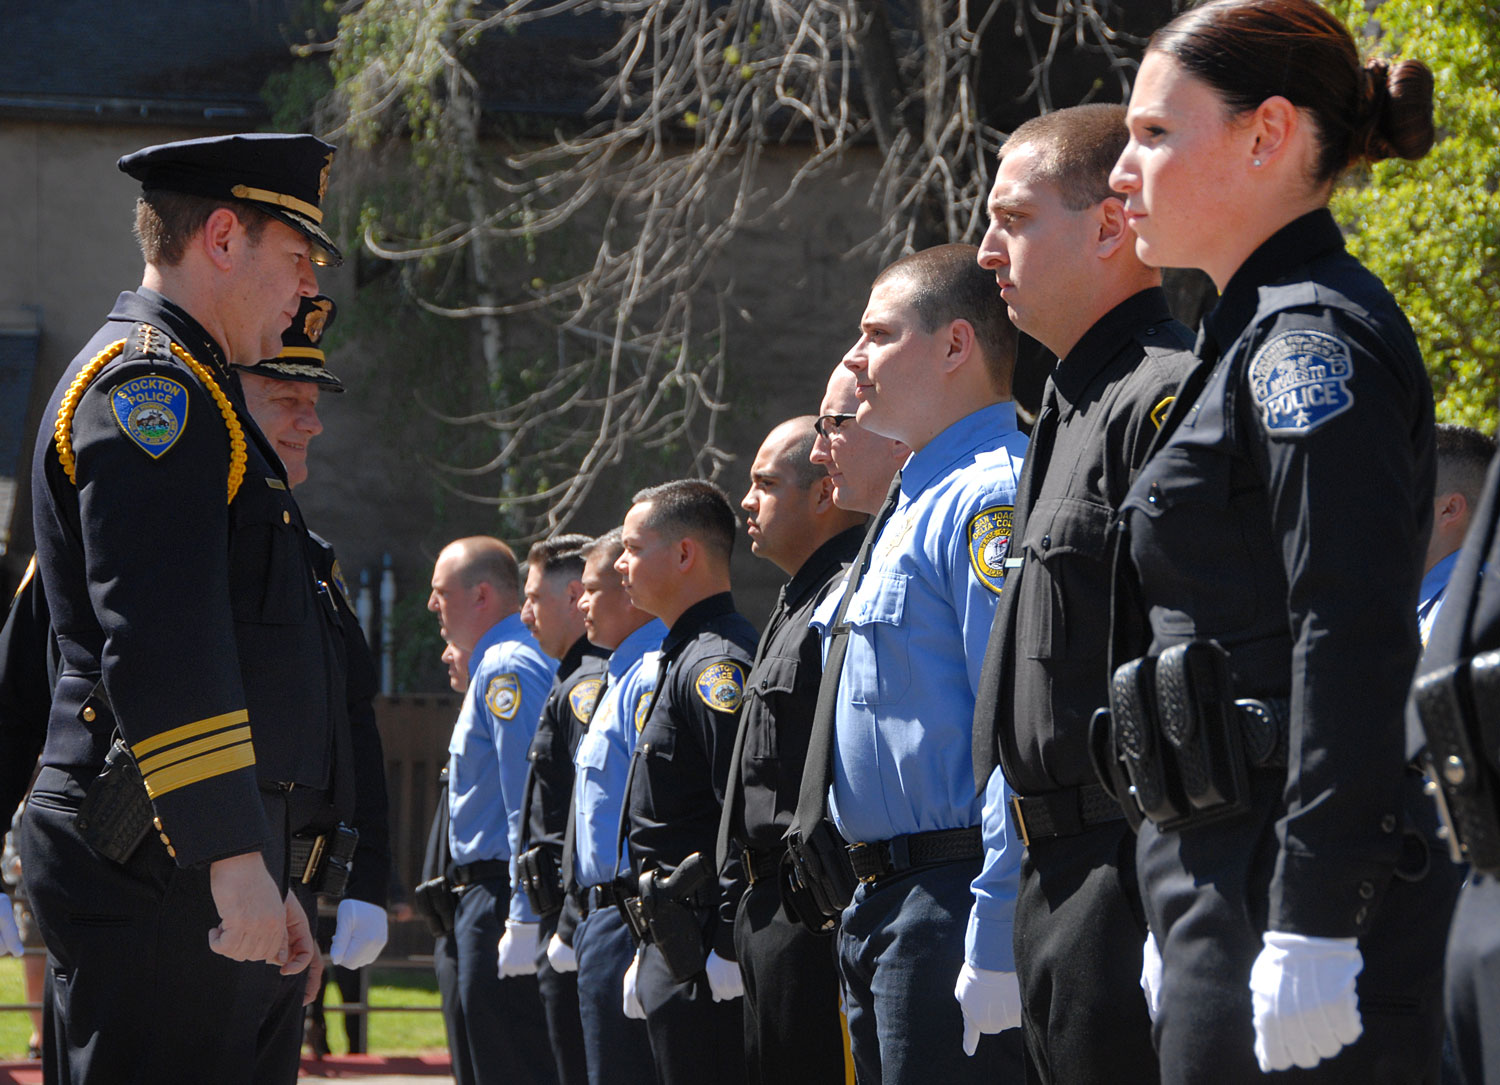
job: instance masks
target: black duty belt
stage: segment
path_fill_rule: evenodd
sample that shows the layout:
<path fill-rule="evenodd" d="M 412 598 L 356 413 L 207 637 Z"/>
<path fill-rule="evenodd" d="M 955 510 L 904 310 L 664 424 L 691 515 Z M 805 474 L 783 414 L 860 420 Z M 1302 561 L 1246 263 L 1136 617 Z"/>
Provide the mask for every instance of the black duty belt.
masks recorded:
<path fill-rule="evenodd" d="M 509 864 L 507 860 L 492 859 L 466 864 L 455 864 L 452 869 L 451 881 L 456 888 L 475 884 L 482 881 L 503 876 L 509 878 Z"/>
<path fill-rule="evenodd" d="M 909 834 L 881 841 L 853 843 L 847 847 L 854 873 L 860 882 L 869 884 L 882 877 L 918 867 L 983 857 L 984 852 L 980 827 L 974 827 Z"/>
<path fill-rule="evenodd" d="M 628 895 L 618 883 L 606 883 L 587 887 L 579 893 L 579 908 L 581 917 L 604 908 L 616 908 L 623 899 Z"/>
<path fill-rule="evenodd" d="M 742 862 L 746 879 L 752 885 L 776 875 L 786 849 L 764 850 L 745 848 L 742 853 Z"/>
<path fill-rule="evenodd" d="M 1011 805 L 1022 844 L 1029 847 L 1033 842 L 1060 837 L 1076 835 L 1097 826 L 1124 820 L 1124 813 L 1118 801 L 1100 785 L 1096 783 L 1041 794 L 1026 796 L 1012 795 Z"/>

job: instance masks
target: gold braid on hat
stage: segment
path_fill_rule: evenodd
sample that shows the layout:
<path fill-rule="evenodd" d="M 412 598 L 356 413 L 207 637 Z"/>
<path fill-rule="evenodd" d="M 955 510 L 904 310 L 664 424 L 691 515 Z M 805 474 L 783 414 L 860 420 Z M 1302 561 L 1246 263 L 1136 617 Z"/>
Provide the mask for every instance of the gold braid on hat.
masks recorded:
<path fill-rule="evenodd" d="M 60 405 L 54 435 L 60 462 L 69 480 L 76 485 L 76 460 L 71 437 L 73 418 L 84 392 L 103 369 L 123 352 L 128 340 L 122 339 L 103 349 L 83 367 L 64 395 Z M 230 441 L 230 456 L 227 503 L 232 503 L 242 483 L 247 463 L 247 447 L 242 426 L 232 405 L 207 368 L 176 342 L 170 342 L 171 353 L 192 371 L 215 401 L 228 429 Z"/>

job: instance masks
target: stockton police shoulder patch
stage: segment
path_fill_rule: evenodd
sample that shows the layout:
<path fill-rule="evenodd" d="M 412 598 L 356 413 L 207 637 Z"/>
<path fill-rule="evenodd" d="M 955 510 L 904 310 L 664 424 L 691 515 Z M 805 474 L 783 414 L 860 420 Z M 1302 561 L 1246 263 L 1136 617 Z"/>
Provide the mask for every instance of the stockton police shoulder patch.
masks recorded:
<path fill-rule="evenodd" d="M 652 701 L 652 690 L 645 690 L 639 695 L 633 714 L 633 720 L 636 732 L 640 733 L 644 728 Z"/>
<path fill-rule="evenodd" d="M 1281 334 L 1262 346 L 1250 363 L 1248 373 L 1252 396 L 1260 408 L 1266 430 L 1273 435 L 1299 436 L 1309 433 L 1325 422 L 1347 411 L 1354 401 L 1349 381 L 1352 376 L 1352 359 L 1347 345 L 1335 336 L 1315 331 L 1294 331 Z"/>
<path fill-rule="evenodd" d="M 572 713 L 581 723 L 588 724 L 592 718 L 603 684 L 600 678 L 587 678 L 576 683 L 569 692 L 569 702 Z"/>
<path fill-rule="evenodd" d="M 722 712 L 734 712 L 739 706 L 743 696 L 744 672 L 738 663 L 726 660 L 711 664 L 700 671 L 695 680 L 695 690 L 702 701 L 712 709 Z"/>
<path fill-rule="evenodd" d="M 111 398 L 114 414 L 124 434 L 154 459 L 158 459 L 168 451 L 183 432 L 187 419 L 189 402 L 186 388 L 175 380 L 162 376 L 149 375 L 130 379 L 116 387 Z"/>
<path fill-rule="evenodd" d="M 521 700 L 518 679 L 514 673 L 505 673 L 496 676 L 490 681 L 485 693 L 485 702 L 492 714 L 500 719 L 509 720 L 515 716 Z"/>
<path fill-rule="evenodd" d="M 1013 522 L 1013 506 L 988 507 L 970 519 L 967 528 L 968 548 L 972 567 L 979 580 L 997 594 L 1002 588 Z"/>

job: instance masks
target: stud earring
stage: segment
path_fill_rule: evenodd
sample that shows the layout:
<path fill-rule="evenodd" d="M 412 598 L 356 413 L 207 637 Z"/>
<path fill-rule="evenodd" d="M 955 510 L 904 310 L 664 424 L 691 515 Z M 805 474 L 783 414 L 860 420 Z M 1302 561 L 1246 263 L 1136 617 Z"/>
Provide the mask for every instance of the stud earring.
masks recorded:
<path fill-rule="evenodd" d="M 1258 168 L 1263 164 L 1259 158 L 1255 158 L 1253 161 L 1253 166 Z"/>

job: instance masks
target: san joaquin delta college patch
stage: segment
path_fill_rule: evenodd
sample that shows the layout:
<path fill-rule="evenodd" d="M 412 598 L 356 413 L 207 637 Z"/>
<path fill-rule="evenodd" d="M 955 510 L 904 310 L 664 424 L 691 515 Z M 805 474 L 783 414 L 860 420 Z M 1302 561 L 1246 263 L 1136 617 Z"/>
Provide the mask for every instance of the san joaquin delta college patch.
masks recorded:
<path fill-rule="evenodd" d="M 141 376 L 124 382 L 112 392 L 111 403 L 116 419 L 125 435 L 154 459 L 158 459 L 168 451 L 181 435 L 187 420 L 189 402 L 186 388 L 175 380 L 159 376 Z"/>
<path fill-rule="evenodd" d="M 1013 525 L 1013 506 L 989 507 L 976 515 L 968 522 L 967 533 L 970 560 L 975 574 L 984 585 L 996 593 L 1001 591 L 1005 573 L 1005 561 L 1009 548 Z"/>
<path fill-rule="evenodd" d="M 722 712 L 733 712 L 739 707 L 743 695 L 744 673 L 739 664 L 731 661 L 720 661 L 704 668 L 695 679 L 695 689 L 700 699 L 712 709 Z"/>
<path fill-rule="evenodd" d="M 1354 401 L 1349 381 L 1352 376 L 1352 360 L 1347 344 L 1332 335 L 1312 330 L 1283 333 L 1265 344 L 1256 354 L 1249 365 L 1248 376 L 1252 395 L 1261 411 L 1266 430 L 1273 435 L 1301 436 L 1311 432 L 1325 422 L 1348 410 Z"/>

